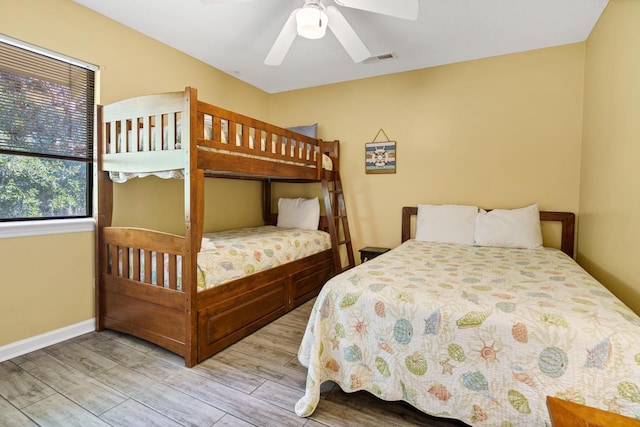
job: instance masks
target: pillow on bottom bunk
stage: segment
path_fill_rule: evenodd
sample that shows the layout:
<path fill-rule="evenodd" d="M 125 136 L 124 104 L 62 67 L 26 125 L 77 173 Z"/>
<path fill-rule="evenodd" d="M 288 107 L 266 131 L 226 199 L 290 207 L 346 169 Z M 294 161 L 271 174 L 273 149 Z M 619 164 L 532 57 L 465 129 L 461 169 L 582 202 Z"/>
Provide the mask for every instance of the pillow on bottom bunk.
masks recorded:
<path fill-rule="evenodd" d="M 278 201 L 278 206 L 277 227 L 287 227 L 314 230 L 318 229 L 320 214 L 320 209 L 318 197 L 312 199 L 298 198 L 280 198 Z"/>

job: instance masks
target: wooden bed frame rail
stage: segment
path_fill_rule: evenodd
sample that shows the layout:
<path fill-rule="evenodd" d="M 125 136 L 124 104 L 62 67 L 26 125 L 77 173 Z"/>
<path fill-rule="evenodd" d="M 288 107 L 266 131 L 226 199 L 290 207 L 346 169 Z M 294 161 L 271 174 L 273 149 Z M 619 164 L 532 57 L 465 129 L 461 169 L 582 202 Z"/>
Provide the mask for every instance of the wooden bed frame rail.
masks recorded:
<path fill-rule="evenodd" d="M 181 236 L 144 229 L 122 227 L 118 228 L 106 227 L 104 231 L 104 242 L 106 249 L 103 255 L 109 257 L 104 261 L 107 268 L 107 272 L 111 275 L 128 278 L 137 278 L 142 282 L 166 287 L 174 290 L 178 290 L 179 267 L 181 270 L 184 256 L 185 238 Z M 165 278 L 165 263 L 168 267 Z"/>
<path fill-rule="evenodd" d="M 103 139 L 103 170 L 123 172 L 152 172 L 188 168 L 190 151 L 198 150 L 197 168 L 212 171 L 217 175 L 247 176 L 299 179 L 320 180 L 322 169 L 322 149 L 319 140 L 205 103 L 197 100 L 197 90 L 187 87 L 185 91 L 150 95 L 130 99 L 102 107 L 102 114 L 105 125 Z"/>
<path fill-rule="evenodd" d="M 198 147 L 218 150 L 223 153 L 228 150 L 238 158 L 237 154 L 247 155 L 270 160 L 292 162 L 299 165 L 310 167 L 316 170 L 321 170 L 321 162 L 320 149 L 317 140 L 279 127 L 201 102 L 198 102 Z M 208 140 L 204 132 L 205 123 L 213 121 L 213 131 L 211 136 Z M 224 137 L 224 128 L 231 137 Z M 218 162 L 215 169 L 219 169 Z M 233 169 L 234 173 L 238 169 Z"/>
<path fill-rule="evenodd" d="M 540 221 L 556 221 L 561 223 L 561 245 L 560 249 L 569 256 L 573 258 L 574 254 L 575 214 L 570 212 L 540 211 Z M 404 242 L 411 238 L 411 217 L 417 215 L 418 209 L 417 207 L 402 207 L 402 230 L 401 241 Z"/>

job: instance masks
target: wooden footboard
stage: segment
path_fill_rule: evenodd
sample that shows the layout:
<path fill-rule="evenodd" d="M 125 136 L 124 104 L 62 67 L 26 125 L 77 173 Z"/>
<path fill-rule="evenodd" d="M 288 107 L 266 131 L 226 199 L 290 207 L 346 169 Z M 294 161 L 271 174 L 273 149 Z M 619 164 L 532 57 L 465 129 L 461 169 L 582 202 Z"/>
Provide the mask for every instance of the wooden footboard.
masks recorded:
<path fill-rule="evenodd" d="M 182 289 L 180 281 L 185 242 L 184 237 L 143 229 L 113 227 L 104 227 L 103 232 L 100 273 L 98 277 L 98 330 L 106 328 L 124 332 L 150 341 L 178 354 L 185 355 L 188 329 L 187 304 L 187 295 Z"/>

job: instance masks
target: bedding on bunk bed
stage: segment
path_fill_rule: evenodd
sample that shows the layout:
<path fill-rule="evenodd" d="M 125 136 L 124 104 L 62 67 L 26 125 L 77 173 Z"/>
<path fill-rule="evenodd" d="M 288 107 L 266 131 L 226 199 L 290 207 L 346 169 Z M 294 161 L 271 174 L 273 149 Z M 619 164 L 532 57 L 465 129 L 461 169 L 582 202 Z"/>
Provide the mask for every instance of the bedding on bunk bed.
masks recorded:
<path fill-rule="evenodd" d="M 203 235 L 203 245 L 198 257 L 199 274 L 198 283 L 198 289 L 207 289 L 224 282 L 265 270 L 330 249 L 331 245 L 330 235 L 325 231 L 272 226 L 248 227 Z"/>
<path fill-rule="evenodd" d="M 209 289 L 236 279 L 262 271 L 330 249 L 331 245 L 330 235 L 324 231 L 318 230 L 270 226 L 256 226 L 203 234 L 201 250 L 197 257 L 198 274 L 197 281 L 198 291 Z M 169 268 L 168 255 L 165 255 L 164 268 L 164 286 L 168 287 Z M 157 284 L 156 271 L 156 257 L 151 257 L 152 265 L 152 274 L 151 283 Z M 181 290 L 182 278 L 181 262 L 177 262 L 178 290 Z M 142 282 L 145 274 L 144 258 L 141 256 L 140 279 Z M 133 255 L 129 253 L 131 265 Z"/>
<path fill-rule="evenodd" d="M 294 407 L 299 416 L 310 416 L 319 403 L 321 382 L 333 381 L 347 392 L 365 390 L 384 400 L 402 400 L 431 415 L 459 419 L 473 426 L 550 426 L 546 395 L 635 417 L 640 414 L 640 318 L 563 252 L 549 248 L 524 249 L 424 241 L 411 239 L 392 250 L 329 280 L 317 297 L 299 351 L 299 361 L 309 369 L 305 394 Z"/>

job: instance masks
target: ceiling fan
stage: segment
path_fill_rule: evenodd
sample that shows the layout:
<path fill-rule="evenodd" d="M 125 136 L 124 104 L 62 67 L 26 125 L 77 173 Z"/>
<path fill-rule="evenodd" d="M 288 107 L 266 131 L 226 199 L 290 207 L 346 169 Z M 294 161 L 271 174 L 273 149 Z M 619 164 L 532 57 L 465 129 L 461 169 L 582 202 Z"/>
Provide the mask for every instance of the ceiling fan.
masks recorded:
<path fill-rule="evenodd" d="M 304 5 L 292 11 L 264 61 L 265 65 L 280 65 L 298 35 L 310 39 L 319 39 L 325 35 L 327 27 L 331 30 L 356 64 L 363 61 L 372 55 L 340 11 L 334 6 L 325 6 L 322 0 L 304 0 Z M 370 12 L 411 20 L 416 20 L 418 13 L 418 0 L 333 0 L 337 5 Z M 200 0 L 206 4 L 218 4 L 228 1 L 250 1 L 248 0 Z"/>

